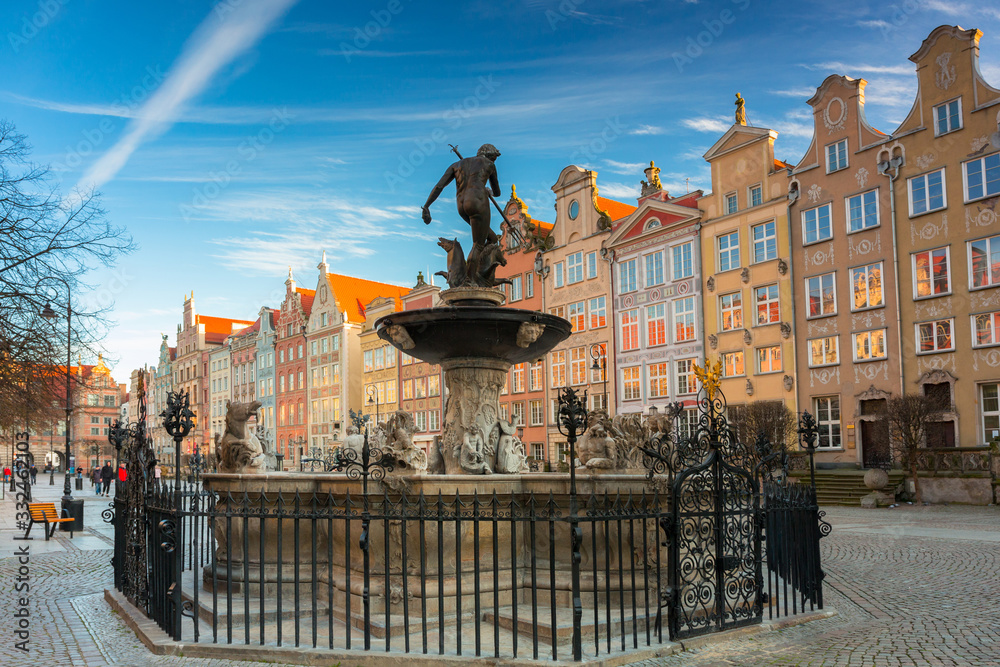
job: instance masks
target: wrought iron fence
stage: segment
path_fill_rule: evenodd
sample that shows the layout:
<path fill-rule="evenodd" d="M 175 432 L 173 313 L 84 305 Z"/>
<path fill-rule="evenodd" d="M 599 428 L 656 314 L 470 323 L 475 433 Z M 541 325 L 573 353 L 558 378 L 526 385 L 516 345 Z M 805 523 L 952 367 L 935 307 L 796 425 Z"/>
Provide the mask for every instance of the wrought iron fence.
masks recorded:
<path fill-rule="evenodd" d="M 786 460 L 762 438 L 752 445 L 735 441 L 724 417 L 724 397 L 702 393 L 698 428 L 692 437 L 681 438 L 676 425 L 642 447 L 650 473 L 648 487 L 634 494 L 577 493 L 575 469 L 567 477 L 552 476 L 549 493 L 510 491 L 424 495 L 376 483 L 384 472 L 379 454 L 366 446 L 358 457 L 336 459 L 342 474 L 324 476 L 327 491 L 227 486 L 224 476 L 150 483 L 145 433 L 130 433 L 120 451 L 131 473 L 114 505 L 116 587 L 176 640 L 187 642 L 411 652 L 425 654 L 577 659 L 651 646 L 673 639 L 741 626 L 823 605 L 819 539 L 828 532 L 811 488 L 770 481 Z M 561 395 L 563 427 L 574 460 L 576 436 L 586 424 L 585 399 L 570 390 Z"/>

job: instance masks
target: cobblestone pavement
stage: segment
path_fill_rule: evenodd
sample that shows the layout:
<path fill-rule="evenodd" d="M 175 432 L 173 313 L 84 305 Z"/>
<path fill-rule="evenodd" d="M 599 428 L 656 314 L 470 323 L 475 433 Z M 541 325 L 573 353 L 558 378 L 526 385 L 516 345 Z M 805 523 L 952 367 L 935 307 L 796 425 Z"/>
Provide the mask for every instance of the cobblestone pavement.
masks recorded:
<path fill-rule="evenodd" d="M 901 665 L 1000 665 L 1000 507 L 904 506 L 889 510 L 864 510 L 852 508 L 828 508 L 828 519 L 835 529 L 823 542 L 823 566 L 827 575 L 824 588 L 826 606 L 839 610 L 838 616 L 772 632 L 719 643 L 666 658 L 640 663 L 643 667 L 676 665 L 721 666 L 780 665 L 892 666 Z"/>
<path fill-rule="evenodd" d="M 835 531 L 823 541 L 826 605 L 841 612 L 837 616 L 786 629 L 719 642 L 667 658 L 641 663 L 644 667 L 676 665 L 841 665 L 856 666 L 935 665 L 1000 665 L 1000 507 L 920 507 L 904 506 L 891 510 L 829 509 L 828 518 Z M 25 654 L 15 648 L 14 585 L 19 565 L 11 553 L 26 542 L 15 541 L 14 507 L 10 497 L 0 502 L 0 584 L 6 592 L 0 623 L 0 665 L 79 666 L 128 665 L 259 667 L 270 664 L 151 655 L 103 600 L 102 590 L 111 586 L 111 528 L 99 516 L 108 503 L 88 490 L 76 495 L 85 498 L 85 531 L 70 540 L 60 534 L 46 543 L 38 526 L 30 543 L 30 652 Z M 57 500 L 62 491 L 40 476 L 35 500 Z"/>

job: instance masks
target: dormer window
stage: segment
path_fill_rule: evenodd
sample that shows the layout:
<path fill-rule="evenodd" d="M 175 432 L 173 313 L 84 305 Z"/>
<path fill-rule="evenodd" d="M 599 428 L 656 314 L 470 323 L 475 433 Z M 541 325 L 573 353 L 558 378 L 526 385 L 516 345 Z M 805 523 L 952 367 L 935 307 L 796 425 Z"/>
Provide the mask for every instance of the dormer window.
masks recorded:
<path fill-rule="evenodd" d="M 650 230 L 661 226 L 660 220 L 654 218 L 650 220 L 646 223 L 645 230 Z"/>

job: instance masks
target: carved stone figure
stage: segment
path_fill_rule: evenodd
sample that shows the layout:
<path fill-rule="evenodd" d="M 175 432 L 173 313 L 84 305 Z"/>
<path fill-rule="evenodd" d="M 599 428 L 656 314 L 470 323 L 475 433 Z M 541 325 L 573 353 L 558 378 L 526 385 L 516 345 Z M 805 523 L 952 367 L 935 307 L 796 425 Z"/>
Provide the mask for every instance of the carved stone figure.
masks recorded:
<path fill-rule="evenodd" d="M 615 440 L 608 434 L 605 423 L 606 417 L 601 410 L 599 415 L 595 418 L 591 417 L 591 423 L 588 429 L 578 440 L 576 444 L 576 453 L 581 465 L 593 469 L 610 469 L 616 467 L 614 456 L 616 445 Z"/>
<path fill-rule="evenodd" d="M 466 428 L 463 440 L 460 446 L 460 450 L 457 454 L 461 468 L 470 474 L 492 474 L 492 469 L 490 463 L 490 454 L 483 437 L 481 428 L 476 423 Z"/>
<path fill-rule="evenodd" d="M 359 461 L 364 445 L 364 436 L 360 434 L 357 427 L 352 423 L 347 426 L 346 431 L 346 436 L 342 445 L 341 444 L 341 449 L 348 449 L 356 451 Z"/>
<path fill-rule="evenodd" d="M 735 104 L 736 108 L 735 115 L 735 124 L 744 126 L 747 124 L 745 106 L 745 101 L 737 91 Z"/>
<path fill-rule="evenodd" d="M 436 272 L 435 275 L 442 276 L 448 283 L 451 287 L 458 286 L 465 279 L 467 271 L 465 255 L 461 246 L 457 239 L 453 239 L 439 238 L 438 245 L 446 251 L 448 272 Z"/>
<path fill-rule="evenodd" d="M 412 436 L 416 431 L 415 421 L 411 414 L 403 410 L 396 410 L 379 429 L 384 435 L 384 442 L 379 442 L 379 448 L 383 454 L 388 454 L 396 459 L 397 469 L 403 471 L 422 471 L 427 469 L 427 455 L 413 444 Z"/>
<path fill-rule="evenodd" d="M 527 348 L 541 336 L 545 329 L 545 325 L 537 323 L 527 322 L 523 322 L 519 327 L 516 338 L 516 344 L 520 347 Z"/>
<path fill-rule="evenodd" d="M 247 421 L 254 416 L 262 404 L 256 400 L 249 403 L 233 402 L 227 401 L 227 410 L 225 420 L 225 433 L 217 443 L 219 455 L 219 472 L 236 473 L 262 473 L 266 471 L 266 457 L 260 442 L 256 436 L 247 426 Z"/>
<path fill-rule="evenodd" d="M 416 345 L 403 325 L 390 325 L 387 329 L 389 335 L 395 343 L 396 343 L 404 350 L 412 350 Z"/>
<path fill-rule="evenodd" d="M 527 457 L 523 443 L 515 436 L 516 429 L 509 421 L 501 420 L 496 425 L 491 433 L 490 441 L 496 438 L 495 450 L 496 454 L 496 462 L 493 471 L 500 474 L 512 474 L 528 472 Z"/>

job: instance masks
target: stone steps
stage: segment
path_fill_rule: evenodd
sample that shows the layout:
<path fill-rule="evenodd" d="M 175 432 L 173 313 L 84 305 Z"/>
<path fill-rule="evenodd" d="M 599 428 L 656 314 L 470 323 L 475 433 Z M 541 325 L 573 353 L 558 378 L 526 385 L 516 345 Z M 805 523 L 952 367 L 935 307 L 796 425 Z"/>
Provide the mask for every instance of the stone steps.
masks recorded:
<path fill-rule="evenodd" d="M 864 484 L 864 470 L 821 470 L 815 472 L 817 495 L 817 500 L 820 505 L 837 505 L 860 506 L 861 498 L 869 494 L 869 490 Z M 893 489 L 900 485 L 905 477 L 902 471 L 894 470 L 888 472 L 889 482 L 885 491 L 891 494 Z M 802 483 L 809 484 L 809 472 L 797 471 L 789 475 Z"/>

